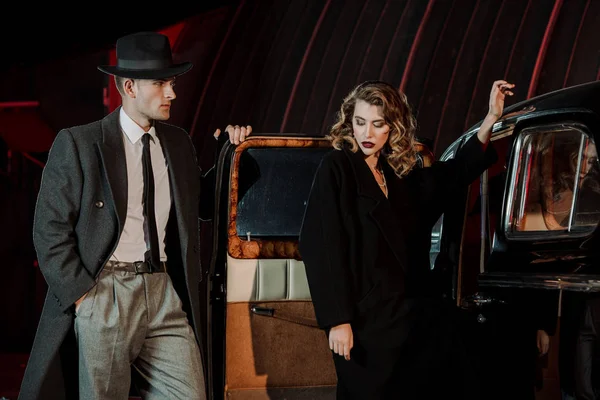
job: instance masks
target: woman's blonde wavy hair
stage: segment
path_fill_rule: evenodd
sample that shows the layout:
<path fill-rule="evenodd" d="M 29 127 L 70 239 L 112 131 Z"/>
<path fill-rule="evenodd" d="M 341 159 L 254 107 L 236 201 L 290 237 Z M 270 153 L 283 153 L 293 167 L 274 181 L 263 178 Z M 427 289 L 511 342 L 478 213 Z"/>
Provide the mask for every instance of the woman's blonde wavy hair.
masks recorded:
<path fill-rule="evenodd" d="M 352 118 L 357 100 L 362 100 L 372 105 L 379 107 L 386 124 L 390 127 L 388 139 L 382 150 L 382 154 L 398 176 L 402 177 L 408 174 L 416 164 L 417 160 L 416 139 L 415 141 L 416 122 L 405 94 L 386 82 L 378 81 L 366 81 L 354 88 L 344 99 L 340 110 L 336 116 L 336 121 L 326 137 L 331 141 L 334 148 L 340 150 L 348 143 L 352 152 L 357 152 L 359 148 L 358 144 L 353 134 Z"/>

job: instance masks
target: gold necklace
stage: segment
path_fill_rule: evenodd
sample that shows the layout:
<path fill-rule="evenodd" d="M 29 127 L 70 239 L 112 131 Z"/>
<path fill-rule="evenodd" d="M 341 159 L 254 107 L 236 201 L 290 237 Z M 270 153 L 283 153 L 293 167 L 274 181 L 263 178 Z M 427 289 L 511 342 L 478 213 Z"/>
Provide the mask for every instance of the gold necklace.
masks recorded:
<path fill-rule="evenodd" d="M 373 171 L 378 173 L 381 177 L 383 182 L 381 185 L 379 182 L 377 182 L 380 187 L 386 187 L 386 179 L 382 169 L 380 168 L 375 167 L 371 169 L 373 170 Z"/>
<path fill-rule="evenodd" d="M 383 183 L 380 184 L 378 181 L 377 184 L 381 187 L 386 189 L 387 192 L 387 184 L 385 176 L 382 169 L 381 168 L 377 168 L 377 164 L 376 163 L 374 167 L 371 167 L 369 164 L 369 168 L 372 169 L 373 172 L 375 172 L 379 173 L 382 179 Z"/>
<path fill-rule="evenodd" d="M 378 184 L 383 192 L 386 198 L 388 197 L 389 190 L 388 192 L 388 190 L 385 176 L 382 170 L 380 168 L 378 171 L 381 175 L 383 182 L 382 184 Z"/>
<path fill-rule="evenodd" d="M 384 174 L 382 170 L 380 168 L 378 171 L 382 178 L 383 182 L 382 184 L 377 184 L 381 187 L 386 187 L 386 179 Z"/>

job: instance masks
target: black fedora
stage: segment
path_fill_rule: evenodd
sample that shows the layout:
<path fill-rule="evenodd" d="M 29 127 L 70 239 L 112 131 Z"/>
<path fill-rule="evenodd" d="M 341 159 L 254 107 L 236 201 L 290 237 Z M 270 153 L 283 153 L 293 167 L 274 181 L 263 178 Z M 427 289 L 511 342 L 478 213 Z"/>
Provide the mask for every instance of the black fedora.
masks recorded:
<path fill-rule="evenodd" d="M 188 62 L 173 64 L 171 49 L 168 37 L 162 34 L 154 32 L 139 32 L 119 38 L 116 43 L 116 47 L 117 65 L 113 66 L 103 65 L 98 67 L 99 70 L 108 74 L 127 78 L 140 79 L 163 79 L 178 76 L 188 71 L 192 68 L 193 64 Z"/>

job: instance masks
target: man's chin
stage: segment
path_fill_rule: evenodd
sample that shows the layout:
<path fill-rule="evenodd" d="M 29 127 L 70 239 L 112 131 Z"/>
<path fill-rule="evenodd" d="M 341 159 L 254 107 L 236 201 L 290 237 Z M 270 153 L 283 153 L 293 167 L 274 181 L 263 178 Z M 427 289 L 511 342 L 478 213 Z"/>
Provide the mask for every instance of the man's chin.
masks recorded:
<path fill-rule="evenodd" d="M 170 117 L 170 113 L 168 112 L 166 113 L 160 113 L 156 116 L 155 120 L 164 121 L 168 120 Z"/>

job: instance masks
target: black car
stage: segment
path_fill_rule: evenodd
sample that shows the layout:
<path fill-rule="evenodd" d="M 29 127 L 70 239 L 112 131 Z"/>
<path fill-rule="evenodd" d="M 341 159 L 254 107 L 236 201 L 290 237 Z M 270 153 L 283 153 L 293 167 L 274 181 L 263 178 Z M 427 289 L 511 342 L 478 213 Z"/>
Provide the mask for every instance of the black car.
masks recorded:
<path fill-rule="evenodd" d="M 600 131 L 600 82 L 593 82 L 548 93 L 507 108 L 503 117 L 493 128 L 492 141 L 499 154 L 499 161 L 490 168 L 459 198 L 453 199 L 432 233 L 432 267 L 447 271 L 448 281 L 446 295 L 466 311 L 464 334 L 479 374 L 477 378 L 484 399 L 533 398 L 534 386 L 541 387 L 544 381 L 535 375 L 540 363 L 536 342 L 538 330 L 554 336 L 550 357 L 544 362 L 560 362 L 559 380 L 563 389 L 573 390 L 578 333 L 586 302 L 600 290 L 599 237 L 597 228 L 600 217 L 600 172 L 595 142 Z M 477 132 L 479 123 L 463 135 L 446 150 L 441 159 L 451 158 L 466 139 Z M 558 388 L 547 388 L 548 398 L 555 398 Z M 557 371 L 557 365 L 546 365 L 546 370 Z"/>

